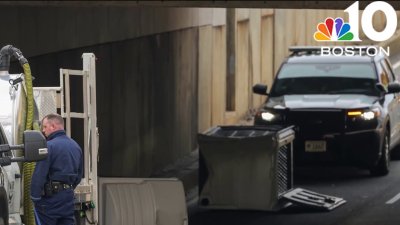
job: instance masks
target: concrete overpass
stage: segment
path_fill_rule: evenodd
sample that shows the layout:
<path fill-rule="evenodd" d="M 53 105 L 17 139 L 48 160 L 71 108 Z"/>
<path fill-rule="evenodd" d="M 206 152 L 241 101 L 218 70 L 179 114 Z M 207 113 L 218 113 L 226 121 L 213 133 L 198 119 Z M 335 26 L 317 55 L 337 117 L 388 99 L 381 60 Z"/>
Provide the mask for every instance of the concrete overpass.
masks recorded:
<path fill-rule="evenodd" d="M 104 7 L 117 6 L 125 7 L 128 6 L 150 6 L 181 7 L 199 7 L 222 8 L 275 8 L 298 9 L 345 9 L 356 1 L 0 1 L 0 6 L 10 5 L 11 6 L 52 6 L 56 7 L 77 6 L 85 7 L 96 6 L 106 6 Z M 400 10 L 400 1 L 395 1 L 391 0 L 387 2 L 393 6 L 396 10 Z M 374 1 L 359 1 L 360 9 L 364 9 L 366 5 Z"/>

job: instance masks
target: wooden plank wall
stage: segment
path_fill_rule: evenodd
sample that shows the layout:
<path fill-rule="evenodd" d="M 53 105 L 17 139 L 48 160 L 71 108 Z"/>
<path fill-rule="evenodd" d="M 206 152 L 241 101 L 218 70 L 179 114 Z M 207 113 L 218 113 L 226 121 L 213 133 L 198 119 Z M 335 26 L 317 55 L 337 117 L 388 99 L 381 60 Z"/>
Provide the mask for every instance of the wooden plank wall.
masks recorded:
<path fill-rule="evenodd" d="M 274 46 L 273 17 L 273 9 L 263 9 L 261 16 L 261 41 L 260 39 L 261 45 L 261 58 L 260 56 L 261 62 L 261 79 L 260 83 L 266 84 L 269 88 L 273 83 L 274 71 Z M 265 99 L 265 97 L 259 97 L 262 98 L 257 101 L 260 105 Z"/>
<path fill-rule="evenodd" d="M 252 62 L 250 60 L 251 52 L 249 34 L 249 20 L 242 20 L 237 23 L 237 29 L 236 52 L 236 75 L 235 73 L 236 79 L 235 86 L 236 92 L 235 111 L 240 113 L 245 111 L 250 107 L 249 96 L 250 96 L 249 89 L 249 85 L 253 82 L 251 82 L 253 74 L 250 73 L 250 66 Z"/>
<path fill-rule="evenodd" d="M 211 126 L 212 122 L 213 109 L 212 104 L 212 98 L 213 94 L 212 90 L 213 80 L 213 69 L 212 65 L 213 61 L 213 26 L 205 26 L 199 28 L 199 67 L 198 94 L 199 98 L 198 102 L 199 116 L 198 120 L 199 126 L 199 130 L 203 131 L 207 129 Z"/>
<path fill-rule="evenodd" d="M 225 33 L 226 31 L 224 26 L 217 26 L 214 30 L 212 35 L 213 43 L 213 47 L 212 51 L 213 55 L 212 69 L 212 83 L 211 88 L 212 98 L 211 102 L 212 108 L 212 124 L 224 124 L 224 119 L 223 115 L 225 111 L 225 107 L 226 103 L 225 101 L 226 85 L 226 51 L 226 38 Z"/>

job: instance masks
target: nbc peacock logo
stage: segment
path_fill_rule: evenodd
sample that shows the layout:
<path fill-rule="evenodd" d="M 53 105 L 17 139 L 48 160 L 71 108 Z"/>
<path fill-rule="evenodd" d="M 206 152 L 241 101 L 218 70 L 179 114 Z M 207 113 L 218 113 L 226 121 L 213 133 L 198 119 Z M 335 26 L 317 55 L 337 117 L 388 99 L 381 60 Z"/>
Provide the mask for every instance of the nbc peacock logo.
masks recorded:
<path fill-rule="evenodd" d="M 314 39 L 317 41 L 352 41 L 354 37 L 353 33 L 351 32 L 350 31 L 351 27 L 349 23 L 344 23 L 344 21 L 341 17 L 337 17 L 336 19 L 330 17 L 326 18 L 324 22 L 317 25 L 317 30 L 314 34 Z"/>

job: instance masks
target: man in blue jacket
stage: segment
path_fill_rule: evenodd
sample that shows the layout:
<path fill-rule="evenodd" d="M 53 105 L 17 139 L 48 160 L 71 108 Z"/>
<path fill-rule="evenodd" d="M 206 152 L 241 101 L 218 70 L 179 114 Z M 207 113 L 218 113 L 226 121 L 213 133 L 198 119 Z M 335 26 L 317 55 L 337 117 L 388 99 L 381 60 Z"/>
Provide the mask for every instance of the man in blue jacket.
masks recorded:
<path fill-rule="evenodd" d="M 82 151 L 79 145 L 73 140 L 66 135 L 64 128 L 64 120 L 59 114 L 49 114 L 42 119 L 42 131 L 47 138 L 48 152 L 48 156 L 45 160 L 37 162 L 32 178 L 31 185 L 31 198 L 34 204 L 36 225 L 71 225 L 75 224 L 74 213 L 74 190 L 81 180 L 83 173 L 83 162 Z"/>

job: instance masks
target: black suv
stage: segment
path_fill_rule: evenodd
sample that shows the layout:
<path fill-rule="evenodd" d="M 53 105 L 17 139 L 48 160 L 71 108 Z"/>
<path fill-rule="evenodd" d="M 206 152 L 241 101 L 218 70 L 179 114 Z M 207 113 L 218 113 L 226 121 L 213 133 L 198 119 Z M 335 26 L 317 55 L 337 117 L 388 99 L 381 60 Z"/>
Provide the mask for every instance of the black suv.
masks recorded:
<path fill-rule="evenodd" d="M 342 165 L 353 165 L 369 169 L 373 175 L 386 175 L 389 171 L 390 153 L 400 142 L 400 85 L 386 56 L 382 54 L 370 54 L 367 47 L 363 48 L 351 56 L 341 55 L 321 55 L 321 47 L 292 47 L 288 49 L 293 53 L 282 63 L 269 93 L 266 85 L 256 84 L 253 88 L 254 93 L 268 96 L 266 101 L 255 116 L 255 125 L 268 125 L 272 124 L 295 125 L 296 136 L 293 143 L 294 159 L 295 165 L 329 164 Z"/>

